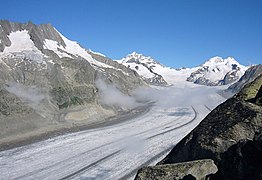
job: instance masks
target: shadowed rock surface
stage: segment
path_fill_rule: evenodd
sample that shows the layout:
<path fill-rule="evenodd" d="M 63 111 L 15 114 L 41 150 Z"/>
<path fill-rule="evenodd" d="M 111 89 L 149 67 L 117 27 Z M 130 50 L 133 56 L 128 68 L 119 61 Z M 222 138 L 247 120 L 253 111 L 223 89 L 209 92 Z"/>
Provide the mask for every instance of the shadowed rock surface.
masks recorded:
<path fill-rule="evenodd" d="M 262 179 L 262 171 L 261 167 L 262 163 L 262 134 L 260 133 L 261 134 L 256 134 L 253 140 L 244 140 L 240 141 L 236 144 L 230 147 L 226 152 L 221 155 L 222 156 L 220 164 L 221 164 L 221 171 L 223 174 L 215 178 L 219 179 L 222 175 L 222 178 L 225 177 L 228 179 Z"/>

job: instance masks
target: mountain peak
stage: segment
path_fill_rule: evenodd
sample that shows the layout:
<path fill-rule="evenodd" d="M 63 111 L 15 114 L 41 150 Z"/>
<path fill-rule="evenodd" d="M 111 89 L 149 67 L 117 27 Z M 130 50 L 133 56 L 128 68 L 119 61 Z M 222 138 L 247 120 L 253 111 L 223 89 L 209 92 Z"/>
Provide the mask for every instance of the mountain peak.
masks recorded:
<path fill-rule="evenodd" d="M 149 56 L 147 56 L 141 53 L 134 51 L 133 52 L 127 55 L 127 56 L 131 56 L 135 58 L 140 58 L 141 59 L 146 58 L 154 60 Z"/>
<path fill-rule="evenodd" d="M 240 64 L 232 57 L 228 57 L 224 59 L 221 57 L 216 56 L 212 58 L 211 58 L 204 63 L 186 79 L 189 81 L 198 84 L 214 86 L 219 85 L 224 85 L 232 83 L 239 79 L 244 73 L 247 68 L 244 66 Z"/>
<path fill-rule="evenodd" d="M 136 52 L 135 51 L 130 54 L 129 54 L 118 62 L 134 70 L 141 76 L 142 76 L 147 83 L 155 85 L 167 85 L 167 83 L 164 79 L 157 71 L 164 68 L 165 67 L 152 58 Z"/>
<path fill-rule="evenodd" d="M 0 20 L 0 30 L 1 34 L 0 39 L 0 53 L 1 51 L 2 53 L 5 48 L 5 47 L 9 47 L 12 43 L 9 38 L 9 34 L 17 32 L 26 31 L 37 48 L 41 51 L 44 49 L 44 43 L 45 39 L 49 39 L 58 42 L 58 44 L 64 46 L 65 48 L 65 43 L 56 29 L 50 24 L 42 24 L 38 25 L 31 23 L 33 22 L 22 23 L 12 22 L 5 20 Z"/>
<path fill-rule="evenodd" d="M 135 51 L 134 51 L 130 54 L 128 55 L 137 56 L 142 55 L 142 54 Z"/>
<path fill-rule="evenodd" d="M 158 64 L 162 66 L 164 66 L 160 64 L 160 63 L 149 56 L 146 56 L 140 53 L 133 51 L 135 52 L 131 52 L 133 53 L 127 55 L 126 57 L 121 60 L 123 64 L 124 63 L 128 63 L 132 62 L 130 63 L 134 62 L 138 63 L 153 64 Z"/>
<path fill-rule="evenodd" d="M 224 64 L 222 65 L 227 65 L 231 66 L 233 64 L 239 65 L 239 63 L 232 57 L 228 57 L 224 59 L 222 57 L 216 56 L 211 58 L 201 65 L 202 67 L 207 66 L 213 66 L 220 65 Z"/>

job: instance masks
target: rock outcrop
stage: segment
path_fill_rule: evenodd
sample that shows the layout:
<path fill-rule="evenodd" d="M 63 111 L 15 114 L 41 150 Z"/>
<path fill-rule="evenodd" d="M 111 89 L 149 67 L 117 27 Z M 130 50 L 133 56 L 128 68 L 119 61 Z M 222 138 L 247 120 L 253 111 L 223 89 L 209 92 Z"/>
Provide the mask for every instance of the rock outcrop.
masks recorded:
<path fill-rule="evenodd" d="M 218 168 L 218 172 L 214 175 L 209 175 L 209 179 L 262 179 L 262 165 L 261 161 L 262 147 L 261 141 L 262 127 L 262 106 L 261 108 L 262 74 L 252 82 L 248 84 L 236 95 L 220 105 L 216 108 L 191 132 L 176 145 L 172 150 L 158 165 L 169 164 L 173 164 L 204 159 L 213 159 Z"/>
<path fill-rule="evenodd" d="M 160 165 L 148 167 L 145 167 L 139 170 L 137 175 L 134 180 L 172 180 L 185 179 L 183 180 L 190 179 L 204 179 L 209 176 L 209 175 L 214 174 L 217 172 L 217 168 L 213 161 L 214 160 L 207 159 L 203 159 L 205 160 L 200 160 L 181 163 L 171 164 Z"/>
<path fill-rule="evenodd" d="M 253 66 L 252 66 L 246 70 L 245 74 L 236 82 L 227 88 L 226 92 L 230 92 L 234 94 L 239 92 L 245 85 L 253 81 L 259 76 L 262 74 L 262 65 L 261 64 Z"/>

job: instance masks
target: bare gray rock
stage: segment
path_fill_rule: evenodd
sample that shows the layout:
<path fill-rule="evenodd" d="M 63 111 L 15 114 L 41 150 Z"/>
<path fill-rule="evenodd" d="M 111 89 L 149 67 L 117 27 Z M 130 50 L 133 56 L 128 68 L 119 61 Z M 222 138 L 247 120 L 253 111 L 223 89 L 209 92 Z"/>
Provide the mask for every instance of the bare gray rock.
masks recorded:
<path fill-rule="evenodd" d="M 145 167 L 139 170 L 137 176 L 136 174 L 135 180 L 171 180 L 190 179 L 203 180 L 208 178 L 211 174 L 215 174 L 217 172 L 217 168 L 212 159 L 203 159 L 203 160 L 199 160 L 172 164 L 159 165 L 147 167 Z"/>
<path fill-rule="evenodd" d="M 235 83 L 228 87 L 227 92 L 230 92 L 234 94 L 239 92 L 245 85 L 253 81 L 259 76 L 262 74 L 262 66 L 260 63 L 259 65 L 253 66 L 252 66 L 248 69 L 247 70 L 243 76 Z"/>
<path fill-rule="evenodd" d="M 60 45 L 65 46 L 65 44 L 58 32 L 57 32 L 51 24 L 46 24 L 36 25 L 31 22 L 25 23 L 20 23 L 12 22 L 5 20 L 0 20 L 0 38 L 2 43 L 0 43 L 0 52 L 2 52 L 6 46 L 10 46 L 11 44 L 10 40 L 8 39 L 8 35 L 12 32 L 27 30 L 29 33 L 31 39 L 39 50 L 43 50 L 44 39 L 48 39 L 53 40 L 58 42 Z"/>

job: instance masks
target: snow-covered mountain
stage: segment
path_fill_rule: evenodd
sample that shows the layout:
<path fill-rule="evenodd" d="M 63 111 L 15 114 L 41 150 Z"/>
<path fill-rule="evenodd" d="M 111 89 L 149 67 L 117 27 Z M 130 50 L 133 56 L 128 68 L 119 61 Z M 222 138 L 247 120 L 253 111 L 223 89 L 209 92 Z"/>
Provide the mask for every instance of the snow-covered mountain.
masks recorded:
<path fill-rule="evenodd" d="M 213 57 L 200 66 L 197 70 L 191 73 L 190 77 L 187 78 L 187 81 L 193 82 L 197 84 L 207 85 L 212 86 L 221 85 L 225 85 L 230 84 L 236 81 L 244 74 L 247 69 L 248 68 L 238 63 L 234 58 L 230 57 L 224 59 L 220 57 Z"/>
<path fill-rule="evenodd" d="M 120 63 L 136 71 L 141 76 L 149 83 L 155 85 L 160 85 L 173 84 L 180 83 L 184 81 L 188 81 L 197 84 L 212 86 L 219 85 L 224 85 L 232 83 L 238 80 L 244 73 L 247 68 L 239 63 L 234 59 L 230 57 L 224 59 L 220 57 L 214 57 L 208 60 L 200 66 L 192 68 L 188 68 L 174 69 L 163 65 L 159 63 L 150 57 L 145 56 L 134 52 L 122 59 L 118 61 Z"/>
<path fill-rule="evenodd" d="M 117 61 L 130 68 L 134 70 L 141 76 L 142 76 L 145 81 L 150 84 L 155 85 L 167 85 L 167 83 L 164 79 L 161 74 L 158 73 L 158 70 L 163 68 L 164 66 L 150 57 L 145 56 L 141 54 L 134 52 L 130 54 L 128 54 L 125 58 L 121 59 L 123 60 Z"/>
<path fill-rule="evenodd" d="M 165 66 L 161 64 L 156 60 L 148 56 L 135 52 L 133 52 L 122 59 L 116 61 L 135 71 L 148 83 L 154 85 L 167 85 L 186 82 L 186 78 L 196 69 L 192 68 L 193 69 L 187 68 L 175 69 L 168 67 Z"/>

